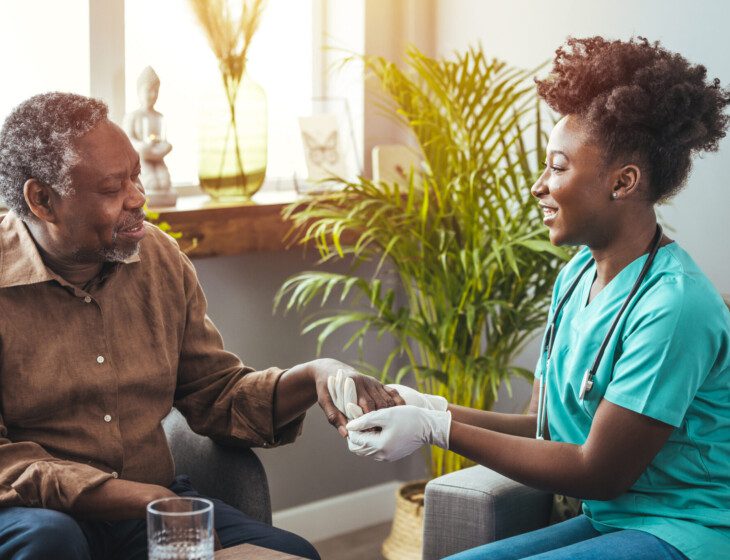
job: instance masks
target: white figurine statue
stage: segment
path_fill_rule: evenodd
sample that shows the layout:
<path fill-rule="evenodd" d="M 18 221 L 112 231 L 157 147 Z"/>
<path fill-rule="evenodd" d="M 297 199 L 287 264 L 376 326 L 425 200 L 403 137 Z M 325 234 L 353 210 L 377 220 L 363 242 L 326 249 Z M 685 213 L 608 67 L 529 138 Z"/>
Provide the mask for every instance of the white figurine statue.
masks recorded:
<path fill-rule="evenodd" d="M 137 81 L 137 90 L 140 107 L 124 117 L 123 127 L 135 149 L 139 153 L 141 162 L 141 181 L 145 189 L 150 207 L 175 206 L 177 195 L 172 189 L 169 171 L 164 161 L 164 157 L 171 151 L 172 145 L 166 141 L 163 115 L 153 108 L 158 98 L 160 83 L 159 77 L 149 65 L 140 74 Z"/>

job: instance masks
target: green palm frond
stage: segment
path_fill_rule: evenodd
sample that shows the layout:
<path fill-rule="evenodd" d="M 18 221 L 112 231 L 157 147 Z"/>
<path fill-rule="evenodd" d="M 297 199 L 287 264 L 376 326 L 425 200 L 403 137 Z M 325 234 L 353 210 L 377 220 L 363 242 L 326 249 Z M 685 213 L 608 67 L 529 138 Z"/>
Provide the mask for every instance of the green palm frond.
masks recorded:
<path fill-rule="evenodd" d="M 407 71 L 380 57 L 365 58 L 366 68 L 378 78 L 394 115 L 409 128 L 423 158 L 423 167 L 404 184 L 376 183 L 365 178 L 344 183 L 341 191 L 311 197 L 288 208 L 285 213 L 302 241 L 317 246 L 322 262 L 347 258 L 354 268 L 348 273 L 305 272 L 288 279 L 277 294 L 276 306 L 300 312 L 312 304 L 322 306 L 327 302 L 347 302 L 347 307 L 330 308 L 307 321 L 306 331 L 318 331 L 318 347 L 330 336 L 344 327 L 358 326 L 345 345 L 361 344 L 366 334 L 389 335 L 396 343 L 383 365 L 369 364 L 366 369 L 384 379 L 398 380 L 411 373 L 421 390 L 445 396 L 450 402 L 481 408 L 491 408 L 501 383 L 512 375 L 529 376 L 511 362 L 545 319 L 552 285 L 560 267 L 571 253 L 550 243 L 538 208 L 529 191 L 544 161 L 546 140 L 544 114 L 532 82 L 534 71 L 523 71 L 487 57 L 479 46 L 457 55 L 453 60 L 431 59 L 413 48 L 407 52 Z M 465 465 L 461 458 L 434 449 L 431 472 L 436 475 Z M 372 262 L 376 273 L 370 279 L 357 275 L 357 266 Z"/>

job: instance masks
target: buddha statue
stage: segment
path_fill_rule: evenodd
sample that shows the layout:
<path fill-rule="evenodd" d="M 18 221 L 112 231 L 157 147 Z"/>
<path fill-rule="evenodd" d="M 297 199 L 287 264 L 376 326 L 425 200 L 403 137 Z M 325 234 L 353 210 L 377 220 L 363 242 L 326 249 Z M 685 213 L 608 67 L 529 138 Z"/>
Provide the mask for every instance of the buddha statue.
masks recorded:
<path fill-rule="evenodd" d="M 123 122 L 123 127 L 136 151 L 139 153 L 141 162 L 141 181 L 145 189 L 149 207 L 175 206 L 177 195 L 172 189 L 169 171 L 164 161 L 164 157 L 171 151 L 172 147 L 166 139 L 163 115 L 154 109 L 159 94 L 160 80 L 152 67 L 148 66 L 140 74 L 137 81 L 137 89 L 139 104 L 139 108 L 126 115 Z"/>

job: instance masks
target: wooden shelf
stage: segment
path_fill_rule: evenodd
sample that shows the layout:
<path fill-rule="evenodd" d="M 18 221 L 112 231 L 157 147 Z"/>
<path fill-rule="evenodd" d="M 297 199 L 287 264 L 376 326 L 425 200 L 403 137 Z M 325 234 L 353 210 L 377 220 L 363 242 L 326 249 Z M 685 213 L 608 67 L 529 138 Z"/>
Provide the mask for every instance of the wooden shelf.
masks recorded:
<path fill-rule="evenodd" d="M 282 219 L 281 212 L 289 204 L 296 201 L 298 197 L 295 192 L 265 192 L 256 194 L 250 204 L 223 204 L 210 202 L 207 196 L 195 196 L 180 198 L 175 208 L 152 208 L 153 212 L 159 213 L 159 221 L 169 223 L 172 231 L 182 233 L 184 237 L 178 241 L 181 247 L 190 258 L 197 258 L 265 251 L 283 251 L 294 242 L 295 238 L 285 238 L 291 229 L 291 224 Z"/>

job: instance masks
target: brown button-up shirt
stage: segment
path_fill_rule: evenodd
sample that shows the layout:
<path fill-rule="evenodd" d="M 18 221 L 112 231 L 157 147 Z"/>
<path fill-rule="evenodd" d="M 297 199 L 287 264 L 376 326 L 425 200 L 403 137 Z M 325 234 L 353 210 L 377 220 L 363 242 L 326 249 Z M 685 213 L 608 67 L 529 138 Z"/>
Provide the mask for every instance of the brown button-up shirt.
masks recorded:
<path fill-rule="evenodd" d="M 100 277 L 83 289 L 70 284 L 45 266 L 25 224 L 11 211 L 0 223 L 0 506 L 23 505 L 69 511 L 79 494 L 114 477 L 168 486 L 174 476 L 174 466 L 161 422 L 174 406 L 182 412 L 193 430 L 223 442 L 244 445 L 272 446 L 293 441 L 301 431 L 302 416 L 276 433 L 273 426 L 273 396 L 282 370 L 255 371 L 223 348 L 222 338 L 206 314 L 206 301 L 191 262 L 168 236 L 149 223 L 138 255 L 120 264 L 106 265 Z"/>

